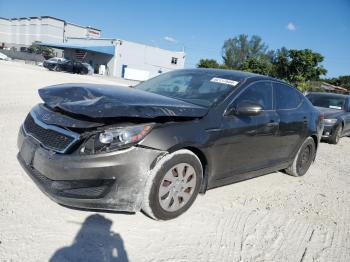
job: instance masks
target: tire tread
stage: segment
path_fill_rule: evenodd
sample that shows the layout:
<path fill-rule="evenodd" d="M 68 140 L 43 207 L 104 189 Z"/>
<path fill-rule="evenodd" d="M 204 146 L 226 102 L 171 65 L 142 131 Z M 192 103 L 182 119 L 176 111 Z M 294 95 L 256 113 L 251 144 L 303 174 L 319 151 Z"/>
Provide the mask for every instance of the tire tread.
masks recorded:
<path fill-rule="evenodd" d="M 152 204 L 150 200 L 150 196 L 153 188 L 156 182 L 155 179 L 158 174 L 158 173 L 162 168 L 165 163 L 169 161 L 176 155 L 182 155 L 187 156 L 185 155 L 192 157 L 197 160 L 199 165 L 201 168 L 200 181 L 202 180 L 203 176 L 203 169 L 199 157 L 191 151 L 186 149 L 182 149 L 169 154 L 168 154 L 163 157 L 158 161 L 153 169 L 149 171 L 149 175 L 146 183 L 142 204 L 142 210 L 146 215 L 155 220 L 165 220 L 156 216 L 152 208 Z M 197 190 L 198 192 L 200 187 L 200 185 Z"/>
<path fill-rule="evenodd" d="M 301 150 L 306 143 L 312 142 L 315 148 L 315 143 L 313 138 L 312 137 L 308 137 L 303 143 L 300 147 L 294 159 L 292 164 L 287 168 L 286 167 L 285 172 L 289 175 L 297 177 L 299 177 L 302 175 L 298 174 L 297 167 L 297 161 Z"/>

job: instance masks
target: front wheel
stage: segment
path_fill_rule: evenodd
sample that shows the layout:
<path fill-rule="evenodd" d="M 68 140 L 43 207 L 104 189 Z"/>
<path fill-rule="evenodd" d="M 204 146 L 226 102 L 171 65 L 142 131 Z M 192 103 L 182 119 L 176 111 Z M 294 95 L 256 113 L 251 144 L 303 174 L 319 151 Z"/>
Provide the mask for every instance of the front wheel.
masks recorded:
<path fill-rule="evenodd" d="M 311 164 L 315 158 L 316 150 L 316 146 L 313 138 L 312 137 L 308 137 L 304 142 L 300 148 L 294 159 L 292 164 L 285 170 L 287 174 L 298 177 L 301 176 L 305 175 L 311 165 Z"/>
<path fill-rule="evenodd" d="M 182 214 L 192 205 L 198 194 L 203 175 L 203 169 L 200 161 L 196 155 L 191 151 L 182 149 L 166 156 L 161 159 L 151 171 L 145 190 L 142 208 L 143 212 L 149 216 L 157 220 L 167 220 L 175 218 Z"/>

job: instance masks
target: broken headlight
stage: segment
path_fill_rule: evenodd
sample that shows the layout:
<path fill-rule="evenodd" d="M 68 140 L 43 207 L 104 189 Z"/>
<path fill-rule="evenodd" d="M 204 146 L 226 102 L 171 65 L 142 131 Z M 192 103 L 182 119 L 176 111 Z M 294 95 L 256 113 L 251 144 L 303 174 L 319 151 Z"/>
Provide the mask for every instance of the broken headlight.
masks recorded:
<path fill-rule="evenodd" d="M 116 150 L 129 147 L 137 143 L 143 139 L 152 129 L 154 124 L 145 124 L 130 126 L 109 128 L 89 138 L 80 149 L 80 153 L 90 154 L 110 152 Z"/>

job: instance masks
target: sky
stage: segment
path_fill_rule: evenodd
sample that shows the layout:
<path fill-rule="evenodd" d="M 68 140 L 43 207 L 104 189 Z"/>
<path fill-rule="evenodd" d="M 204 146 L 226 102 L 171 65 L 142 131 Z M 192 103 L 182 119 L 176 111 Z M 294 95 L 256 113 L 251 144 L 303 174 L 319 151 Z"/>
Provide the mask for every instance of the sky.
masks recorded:
<path fill-rule="evenodd" d="M 108 37 L 122 39 L 156 46 L 162 48 L 180 51 L 184 48 L 186 55 L 186 68 L 195 67 L 200 58 L 211 58 L 222 62 L 221 51 L 224 41 L 239 34 L 256 35 L 260 36 L 270 49 L 277 49 L 283 46 L 292 49 L 302 49 L 309 48 L 322 54 L 325 58 L 323 65 L 328 71 L 327 77 L 335 77 L 341 75 L 350 75 L 350 0 L 296 0 L 292 1 L 280 0 L 254 0 L 238 1 L 214 0 L 210 1 L 180 0 L 172 1 L 168 0 L 156 1 L 114 1 L 110 0 L 96 1 L 80 0 L 36 1 L 0 0 L 0 17 L 11 18 L 37 16 L 53 16 L 74 23 L 98 28 L 102 30 L 102 37 Z"/>

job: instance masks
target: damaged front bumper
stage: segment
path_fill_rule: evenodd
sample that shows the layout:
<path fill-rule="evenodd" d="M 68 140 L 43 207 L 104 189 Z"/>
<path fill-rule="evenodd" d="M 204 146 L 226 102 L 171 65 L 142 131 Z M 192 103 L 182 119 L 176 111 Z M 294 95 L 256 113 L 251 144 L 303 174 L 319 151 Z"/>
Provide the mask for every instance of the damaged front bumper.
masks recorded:
<path fill-rule="evenodd" d="M 140 210 L 142 202 L 146 181 L 150 170 L 158 158 L 167 152 L 154 149 L 145 148 L 136 146 L 130 148 L 103 154 L 82 156 L 78 154 L 64 154 L 54 153 L 40 146 L 38 142 L 30 136 L 25 135 L 21 127 L 17 141 L 19 150 L 18 157 L 19 162 L 32 179 L 44 193 L 57 203 L 64 205 L 78 208 L 135 212 Z"/>

